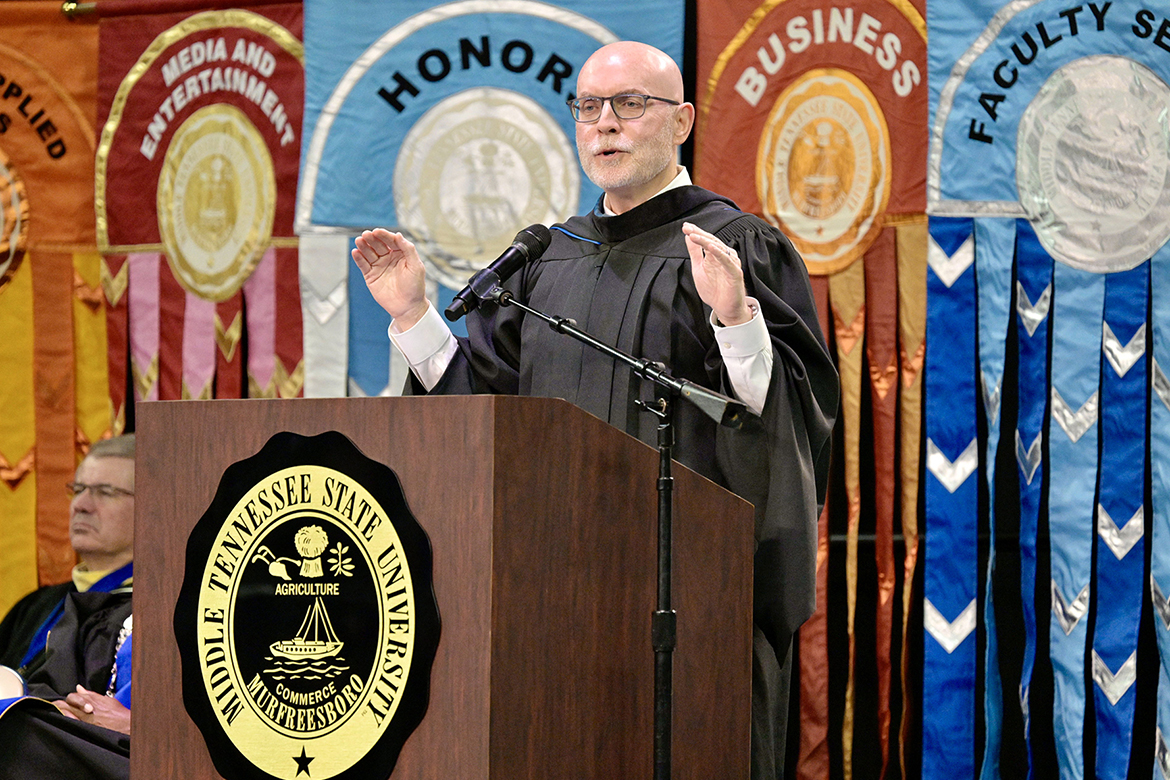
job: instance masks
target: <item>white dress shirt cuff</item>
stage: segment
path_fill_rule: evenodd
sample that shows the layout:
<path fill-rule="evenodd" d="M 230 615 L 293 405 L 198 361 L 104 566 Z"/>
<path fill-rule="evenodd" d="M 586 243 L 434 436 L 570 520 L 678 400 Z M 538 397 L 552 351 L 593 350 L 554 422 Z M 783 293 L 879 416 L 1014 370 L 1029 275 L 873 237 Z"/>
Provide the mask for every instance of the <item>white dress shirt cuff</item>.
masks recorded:
<path fill-rule="evenodd" d="M 402 353 L 414 374 L 428 391 L 436 385 L 458 350 L 457 340 L 434 306 L 428 306 L 426 313 L 414 326 L 405 331 L 399 331 L 392 320 L 388 330 L 389 338 Z"/>
<path fill-rule="evenodd" d="M 721 326 L 713 312 L 710 319 L 722 358 L 735 396 L 757 414 L 761 413 L 769 388 L 774 357 L 768 332 L 756 299 L 748 297 L 747 302 L 754 316 L 748 322 L 732 326 Z"/>

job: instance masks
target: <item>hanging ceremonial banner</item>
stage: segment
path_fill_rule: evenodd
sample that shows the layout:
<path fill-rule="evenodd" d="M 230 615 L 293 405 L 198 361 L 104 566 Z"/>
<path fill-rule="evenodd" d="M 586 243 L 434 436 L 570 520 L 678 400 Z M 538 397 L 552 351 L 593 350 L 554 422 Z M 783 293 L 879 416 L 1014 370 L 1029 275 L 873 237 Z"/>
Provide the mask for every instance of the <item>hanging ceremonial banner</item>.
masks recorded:
<path fill-rule="evenodd" d="M 297 282 L 297 241 L 292 232 L 295 185 L 299 162 L 303 67 L 300 6 L 266 5 L 258 10 L 209 11 L 192 15 L 168 13 L 165 4 L 153 15 L 116 16 L 117 6 L 102 7 L 103 127 L 96 160 L 97 231 L 101 249 L 112 256 L 132 255 L 126 263 L 146 284 L 130 284 L 129 325 L 135 391 L 139 398 L 288 397 L 300 394 L 303 383 L 300 298 Z M 242 366 L 241 342 L 247 338 L 248 366 Z"/>
<path fill-rule="evenodd" d="M 1050 312 L 1053 288 L 1053 261 L 1040 247 L 1034 232 L 1026 222 L 1018 221 L 1016 249 L 1016 300 L 1018 357 L 1016 450 L 1019 479 L 1019 505 L 1020 593 L 1031 594 L 1036 592 L 1041 504 L 1045 483 L 1045 470 L 1034 466 L 1030 455 L 1036 442 L 1043 443 L 1045 430 L 1043 425 L 1048 401 Z M 1023 598 L 1021 604 L 1025 633 L 1023 659 L 1018 690 L 1030 779 L 1034 770 L 1031 749 L 1031 717 L 1030 692 L 1037 651 L 1038 612 L 1034 598 Z"/>
<path fill-rule="evenodd" d="M 1025 220 L 1017 247 L 1017 311 L 1030 339 L 1051 311 L 1051 356 L 1020 339 L 1020 427 L 1016 434 L 1020 478 L 1022 591 L 1034 592 L 1036 528 L 1047 489 L 1051 568 L 1049 654 L 1054 676 L 1054 732 L 1061 777 L 1084 777 L 1085 679 L 1093 680 L 1095 701 L 1096 777 L 1123 776 L 1130 761 L 1137 643 L 1138 595 L 1144 584 L 1134 562 L 1145 510 L 1133 497 L 1141 493 L 1146 430 L 1131 421 L 1145 418 L 1144 398 L 1132 394 L 1146 381 L 1122 378 L 1144 356 L 1148 273 L 1143 265 L 1170 240 L 1170 142 L 1163 118 L 1170 98 L 1170 20 L 1135 0 L 1075 5 L 1044 0 L 1009 4 L 985 1 L 931 5 L 931 142 L 928 175 L 928 209 L 932 215 L 1017 217 Z M 1038 715 L 1028 706 L 1035 640 L 1030 606 L 1025 609 L 1026 643 L 1020 702 L 1026 730 Z M 1050 378 L 1044 399 L 1023 390 L 1024 376 Z M 1039 475 L 1046 436 L 1048 459 L 1049 490 Z M 1035 430 L 1047 402 L 1049 430 Z"/>
<path fill-rule="evenodd" d="M 912 324 L 898 313 L 901 257 L 925 258 L 925 231 L 896 233 L 899 227 L 925 223 L 925 150 L 912 131 L 925 123 L 927 106 L 925 22 L 921 4 L 872 0 L 847 7 L 813 0 L 705 0 L 699 3 L 695 182 L 732 198 L 741 208 L 765 218 L 789 236 L 813 275 L 830 275 L 830 306 L 838 321 L 836 348 L 842 375 L 842 420 L 845 432 L 845 491 L 848 501 L 846 544 L 846 618 L 850 649 L 842 739 L 844 777 L 851 778 L 854 723 L 854 625 L 858 584 L 857 567 L 861 517 L 861 442 L 862 352 L 853 348 L 863 340 L 870 363 L 868 382 L 873 405 L 873 439 L 875 455 L 875 546 L 877 558 L 877 726 L 884 773 L 889 754 L 892 620 L 897 577 L 892 553 L 896 490 L 892 454 L 897 447 L 896 408 L 904 406 L 901 391 L 913 385 L 923 358 L 915 343 L 907 355 L 895 348 L 898 322 L 921 334 L 925 322 L 921 308 Z M 826 751 L 808 747 L 796 771 L 804 778 L 827 774 Z M 801 701 L 806 715 L 820 721 L 828 718 L 828 700 Z M 925 292 L 920 271 L 904 277 L 918 299 Z M 918 451 L 918 429 L 903 430 L 904 442 Z M 824 659 L 824 645 L 801 649 Z M 906 551 L 911 577 L 917 550 Z M 849 266 L 864 257 L 864 271 Z M 913 502 L 903 509 L 918 514 Z"/>
<path fill-rule="evenodd" d="M 1162 248 L 1151 262 L 1151 353 L 1150 442 L 1152 531 L 1149 547 L 1151 557 L 1149 586 L 1153 611 L 1152 617 L 1159 648 L 1159 692 L 1170 690 L 1170 602 L 1165 595 L 1170 592 L 1170 384 L 1166 372 L 1170 367 L 1170 245 Z M 1170 748 L 1167 744 L 1167 737 L 1170 733 L 1170 696 L 1159 695 L 1154 757 L 1154 778 L 1160 770 L 1163 777 L 1170 777 Z"/>
<path fill-rule="evenodd" d="M 68 538 L 68 497 L 61 486 L 72 478 L 79 455 L 110 430 L 105 350 L 105 315 L 94 233 L 92 181 L 97 70 L 97 33 L 94 25 L 73 23 L 61 14 L 59 4 L 14 1 L 0 4 L 0 208 L 0 366 L 0 523 L 4 529 L 4 543 L 0 547 L 0 615 L 35 586 L 66 581 L 77 559 Z"/>
<path fill-rule="evenodd" d="M 227 468 L 214 500 L 190 534 L 185 575 L 173 622 L 183 665 L 183 698 L 188 712 L 202 732 L 217 770 L 228 780 L 294 780 L 298 776 L 370 780 L 390 774 L 404 742 L 426 713 L 432 663 L 439 638 L 439 618 L 431 581 L 431 551 L 428 537 L 411 514 L 397 478 L 391 470 L 365 457 L 348 439 L 334 431 L 310 438 L 286 432 L 275 435 L 257 455 Z"/>
<path fill-rule="evenodd" d="M 1130 755 L 1135 718 L 1138 642 L 1144 587 L 1146 505 L 1144 499 L 1146 436 L 1133 434 L 1133 421 L 1147 419 L 1147 304 L 1150 298 L 1148 263 L 1127 271 L 1111 274 L 1106 278 L 1101 385 L 1101 479 L 1098 493 L 1096 558 L 1097 605 L 1091 664 L 1097 727 L 1096 777 L 1102 780 L 1125 780 L 1129 766 L 1117 758 Z"/>
<path fill-rule="evenodd" d="M 975 257 L 978 297 L 978 345 L 981 389 L 987 429 L 984 464 L 989 497 L 988 538 L 997 539 L 995 464 L 1001 431 L 1000 417 L 1007 334 L 1010 322 L 1011 283 L 1016 233 L 1016 221 L 1008 219 L 979 219 L 974 221 Z M 993 587 L 984 586 L 984 628 L 986 641 L 984 655 L 985 698 L 984 702 L 985 740 L 981 777 L 990 780 L 999 777 L 1003 703 L 999 694 L 1001 684 L 996 614 Z M 993 582 L 996 572 L 996 546 L 993 540 L 988 546 L 985 583 Z"/>
<path fill-rule="evenodd" d="M 441 309 L 474 272 L 488 264 L 530 223 L 552 223 L 592 208 L 601 191 L 580 173 L 575 147 L 574 123 L 565 104 L 575 91 L 577 72 L 591 53 L 604 44 L 628 37 L 657 46 L 681 63 L 683 2 L 667 0 L 638 4 L 637 12 L 599 0 L 578 0 L 557 5 L 531 0 L 460 0 L 439 5 L 417 1 L 373 5 L 355 0 L 330 0 L 306 6 L 306 80 L 305 141 L 297 213 L 298 233 L 335 232 L 352 235 L 380 225 L 403 231 L 416 243 L 431 280 L 442 286 L 435 294 Z M 390 321 L 365 292 L 359 276 L 351 286 L 351 393 L 376 394 L 387 389 L 390 350 L 384 327 Z M 357 357 L 359 340 L 367 340 L 364 357 Z M 347 252 L 334 261 L 349 268 Z"/>
<path fill-rule="evenodd" d="M 780 2 L 710 2 L 700 4 L 701 24 L 696 161 L 697 183 L 731 197 L 744 210 L 762 215 L 789 235 L 814 275 L 836 272 L 863 254 L 881 231 L 884 215 L 923 212 L 925 153 L 915 132 L 890 132 L 922 126 L 927 107 L 925 20 L 911 4 L 872 0 L 846 8 L 811 0 Z M 744 158 L 742 144 L 725 143 L 728 138 L 759 139 L 754 160 Z"/>
<path fill-rule="evenodd" d="M 986 1 L 931 9 L 940 34 L 931 38 L 931 71 L 940 75 L 932 100 L 929 200 L 932 214 L 963 210 L 1026 216 L 1036 227 L 1041 243 L 1058 260 L 1086 270 L 1105 272 L 1134 267 L 1150 257 L 1170 236 L 1170 189 L 1166 185 L 1170 167 L 1170 138 L 1160 132 L 1157 117 L 1170 99 L 1164 19 L 1134 0 L 1069 7 L 1053 0 L 1007 6 Z"/>
<path fill-rule="evenodd" d="M 924 627 L 922 738 L 922 777 L 975 777 L 976 636 L 979 586 L 978 567 L 978 485 L 979 447 L 975 406 L 977 402 L 977 300 L 973 219 L 930 219 L 925 403 L 926 471 L 923 623 Z"/>

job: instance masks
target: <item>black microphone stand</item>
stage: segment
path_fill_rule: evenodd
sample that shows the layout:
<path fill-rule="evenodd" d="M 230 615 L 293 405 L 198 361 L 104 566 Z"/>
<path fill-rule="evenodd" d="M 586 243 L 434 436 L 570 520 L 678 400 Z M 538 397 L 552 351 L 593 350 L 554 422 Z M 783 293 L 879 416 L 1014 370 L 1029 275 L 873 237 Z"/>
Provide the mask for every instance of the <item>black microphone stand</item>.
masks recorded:
<path fill-rule="evenodd" d="M 655 403 L 636 401 L 639 406 L 658 417 L 657 440 L 659 459 L 657 525 L 658 540 L 657 561 L 657 605 L 651 621 L 651 636 L 655 657 L 654 722 L 654 780 L 671 780 L 672 705 L 673 699 L 673 652 L 675 648 L 677 618 L 672 606 L 672 541 L 673 481 L 671 466 L 674 443 L 674 398 L 684 397 L 722 426 L 739 429 L 758 423 L 758 417 L 750 413 L 742 402 L 670 375 L 663 364 L 635 357 L 606 344 L 578 328 L 572 319 L 549 315 L 516 300 L 511 292 L 497 285 L 480 298 L 493 300 L 501 306 L 514 306 L 546 323 L 555 331 L 567 335 L 628 366 L 637 376 L 652 382 L 664 390 Z"/>

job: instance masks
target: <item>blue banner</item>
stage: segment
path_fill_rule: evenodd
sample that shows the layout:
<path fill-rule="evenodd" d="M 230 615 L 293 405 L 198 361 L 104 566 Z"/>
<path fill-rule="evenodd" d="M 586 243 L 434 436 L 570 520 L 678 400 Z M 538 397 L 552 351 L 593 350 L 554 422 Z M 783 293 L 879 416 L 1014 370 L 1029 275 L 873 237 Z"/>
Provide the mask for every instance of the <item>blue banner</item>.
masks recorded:
<path fill-rule="evenodd" d="M 1146 305 L 1149 298 L 1149 263 L 1126 272 L 1106 276 L 1101 397 L 1101 475 L 1097 513 L 1097 603 L 1092 660 L 1097 731 L 1096 773 L 1099 780 L 1123 780 L 1127 775 L 1134 720 L 1137 643 L 1144 587 L 1144 492 L 1146 445 L 1143 427 L 1134 423 L 1146 419 L 1147 366 L 1146 353 L 1147 316 Z"/>
<path fill-rule="evenodd" d="M 924 630 L 922 777 L 972 778 L 975 770 L 976 641 L 978 580 L 978 478 L 972 478 L 979 465 L 976 414 L 976 297 L 972 219 L 930 219 L 925 388 L 926 481 L 925 486 Z"/>
<path fill-rule="evenodd" d="M 928 11 L 932 139 L 928 188 L 932 211 L 946 201 L 981 205 L 982 209 L 1015 211 L 1015 203 L 1032 217 L 1047 210 L 1057 221 L 1051 227 L 1051 240 L 1087 260 L 1093 253 L 1082 245 L 1092 232 L 1090 225 L 1074 225 L 1074 218 L 1103 207 L 1076 197 L 1077 190 L 1088 190 L 1108 168 L 1107 186 L 1122 197 L 1118 202 L 1143 229 L 1128 236 L 1120 220 L 1098 225 L 1096 232 L 1114 251 L 1124 250 L 1131 266 L 1148 258 L 1167 238 L 1166 214 L 1170 193 L 1162 189 L 1159 177 L 1144 169 L 1143 137 L 1156 137 L 1155 123 L 1129 127 L 1154 120 L 1165 101 L 1170 63 L 1163 14 L 1154 14 L 1143 0 L 1120 0 L 1072 5 L 1061 0 L 1006 3 L 990 0 L 972 0 L 962 3 L 929 3 Z M 1117 116 L 1122 125 L 1097 121 L 1103 112 Z M 1110 154 L 1094 156 L 1093 149 L 1110 149 Z M 968 165 L 973 156 L 981 161 L 977 168 Z"/>
<path fill-rule="evenodd" d="M 989 540 L 984 599 L 984 619 L 986 642 L 984 654 L 984 707 L 985 729 L 984 754 L 980 775 L 983 780 L 997 780 L 999 776 L 999 753 L 1002 740 L 1002 689 L 998 657 L 999 651 L 992 583 L 995 575 L 997 524 L 994 508 L 996 503 L 995 474 L 996 453 L 1001 433 L 1000 416 L 1007 333 L 1010 320 L 1011 284 L 1016 228 L 1014 219 L 976 219 L 974 223 L 976 275 L 978 287 L 979 353 L 980 371 L 987 430 L 984 459 L 989 496 Z"/>
<path fill-rule="evenodd" d="M 1153 618 L 1160 656 L 1157 727 L 1154 778 L 1160 770 L 1163 777 L 1170 777 L 1170 753 L 1164 736 L 1170 733 L 1170 601 L 1167 597 L 1170 592 L 1170 380 L 1165 372 L 1170 371 L 1170 244 L 1161 250 L 1151 261 L 1151 288 L 1150 311 L 1152 350 L 1151 368 L 1150 429 L 1151 512 L 1153 517 L 1150 547 L 1150 584 Z"/>
<path fill-rule="evenodd" d="M 354 234 L 381 225 L 408 234 L 439 288 L 431 292 L 436 303 L 459 289 L 510 244 L 517 232 L 533 223 L 552 223 L 591 209 L 601 191 L 579 171 L 573 120 L 565 104 L 574 95 L 577 71 L 602 44 L 632 38 L 659 47 L 681 64 L 684 4 L 681 0 L 653 0 L 630 7 L 594 0 L 552 4 L 534 0 L 458 0 L 438 5 L 420 1 L 369 4 L 363 0 L 315 0 L 305 5 L 305 118 L 296 224 L 298 233 Z M 382 355 L 391 355 L 383 329 L 374 328 L 363 313 L 375 314 L 357 282 L 351 284 L 351 354 L 366 338 Z M 349 365 L 351 392 L 375 394 L 387 387 L 389 356 L 358 359 Z M 357 329 L 383 332 L 355 339 Z"/>
<path fill-rule="evenodd" d="M 1021 219 L 1018 224 L 1016 252 L 1016 296 L 1018 357 L 1016 450 L 1019 473 L 1020 508 L 1019 537 L 1021 605 L 1025 630 L 1025 641 L 1020 680 L 1018 686 L 1028 760 L 1028 778 L 1033 777 L 1034 765 L 1031 749 L 1031 684 L 1037 652 L 1037 609 L 1033 595 L 1036 591 L 1038 541 L 1041 503 L 1045 484 L 1044 469 L 1033 457 L 1033 447 L 1043 443 L 1045 414 L 1048 400 L 1049 375 L 1048 368 L 1049 315 L 1051 309 L 1053 261 L 1040 246 L 1030 225 Z"/>
<path fill-rule="evenodd" d="M 1105 778 L 1128 768 L 1133 722 L 1124 696 L 1132 697 L 1130 636 L 1140 615 L 1132 561 L 1123 562 L 1109 549 L 1136 541 L 1142 507 L 1120 508 L 1142 494 L 1145 439 L 1143 402 L 1129 399 L 1130 385 L 1102 361 L 1130 354 L 1139 322 L 1145 322 L 1149 292 L 1139 284 L 1115 295 L 1106 319 L 1106 287 L 1123 288 L 1170 239 L 1170 133 L 1166 132 L 1165 111 L 1170 102 L 1170 20 L 1141 0 L 1072 4 L 1057 0 L 968 0 L 962 3 L 928 3 L 930 114 L 927 197 L 930 219 L 1003 217 L 1018 219 L 1015 292 L 1019 317 L 1019 410 L 1015 445 L 1019 466 L 1020 552 L 1025 644 L 1019 689 L 1027 741 L 1034 722 L 1028 696 L 1039 647 L 1034 592 L 1043 508 L 1047 499 L 1051 571 L 1051 615 L 1047 647 L 1054 675 L 1054 733 L 1061 780 L 1077 780 L 1086 774 L 1084 751 L 1087 679 L 1096 681 L 1097 762 L 1088 772 Z M 995 775 L 993 622 L 988 619 L 986 778 Z M 962 378 L 967 369 L 962 356 L 931 368 Z M 1119 416 L 1111 439 L 1102 432 L 1100 410 Z M 1094 540 L 1099 538 L 1097 580 L 1093 580 Z M 1104 408 L 1107 393 L 1120 400 L 1117 410 Z M 1125 333 L 1108 331 L 1115 319 Z"/>

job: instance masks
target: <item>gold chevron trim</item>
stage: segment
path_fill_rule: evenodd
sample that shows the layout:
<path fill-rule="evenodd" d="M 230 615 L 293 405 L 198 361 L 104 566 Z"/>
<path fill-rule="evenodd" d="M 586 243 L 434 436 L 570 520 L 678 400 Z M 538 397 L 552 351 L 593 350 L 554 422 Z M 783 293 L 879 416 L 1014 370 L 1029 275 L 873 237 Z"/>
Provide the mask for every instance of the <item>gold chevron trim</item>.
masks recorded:
<path fill-rule="evenodd" d="M 217 312 L 215 319 L 215 340 L 222 354 L 228 362 L 232 361 L 242 336 L 242 312 L 237 312 L 230 326 L 225 329 Z"/>
<path fill-rule="evenodd" d="M 273 399 L 277 398 L 277 387 L 274 377 L 266 387 L 262 387 L 250 371 L 248 373 L 248 398 L 260 398 Z"/>
<path fill-rule="evenodd" d="M 87 455 L 92 444 L 85 432 L 79 426 L 75 428 L 75 449 L 78 454 L 83 457 Z"/>
<path fill-rule="evenodd" d="M 287 373 L 281 360 L 277 359 L 274 380 L 281 398 L 297 398 L 303 388 L 304 383 L 305 365 L 304 360 L 299 361 L 293 372 Z"/>
<path fill-rule="evenodd" d="M 100 283 L 105 293 L 106 299 L 110 306 L 117 306 L 128 287 L 128 279 L 129 261 L 124 261 L 116 274 L 112 274 L 109 267 L 107 258 L 103 256 L 101 260 L 100 275 Z"/>
<path fill-rule="evenodd" d="M 852 322 L 847 325 L 835 307 L 833 311 L 836 327 L 836 338 L 838 345 L 842 350 L 842 355 L 848 355 L 865 334 L 865 306 L 861 305 L 858 310 Z"/>
<path fill-rule="evenodd" d="M 147 398 L 158 380 L 159 372 L 159 355 L 154 355 L 148 368 L 145 372 L 142 372 L 135 361 L 131 358 L 131 367 L 132 379 L 138 399 L 142 400 Z"/>
<path fill-rule="evenodd" d="M 212 382 L 208 380 L 197 395 L 192 393 L 190 387 L 184 378 L 181 383 L 181 400 L 212 400 Z"/>
<path fill-rule="evenodd" d="M 113 420 L 112 431 L 112 435 L 116 436 L 120 435 L 124 432 L 126 423 L 125 414 L 125 402 L 115 411 L 113 400 L 109 399 L 109 408 L 111 419 Z"/>
<path fill-rule="evenodd" d="M 900 351 L 902 363 L 903 385 L 907 388 L 911 387 L 915 382 L 921 371 L 924 364 L 925 348 L 925 343 L 923 340 L 919 345 L 913 357 L 908 358 L 904 349 Z"/>
<path fill-rule="evenodd" d="M 0 478 L 11 490 L 15 490 L 19 485 L 33 470 L 35 463 L 35 447 L 32 447 L 21 459 L 14 464 L 10 464 L 3 454 L 0 454 Z"/>

